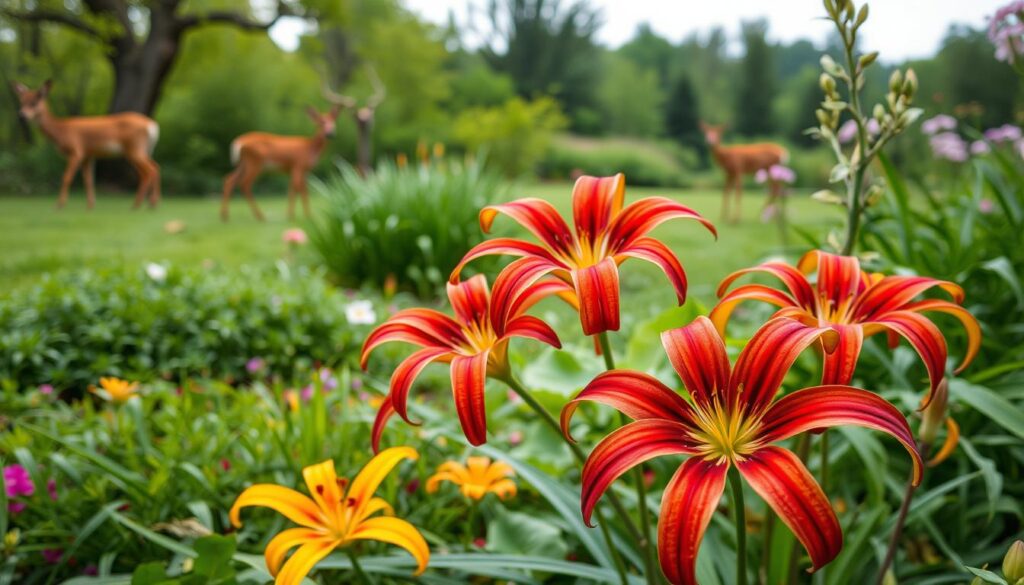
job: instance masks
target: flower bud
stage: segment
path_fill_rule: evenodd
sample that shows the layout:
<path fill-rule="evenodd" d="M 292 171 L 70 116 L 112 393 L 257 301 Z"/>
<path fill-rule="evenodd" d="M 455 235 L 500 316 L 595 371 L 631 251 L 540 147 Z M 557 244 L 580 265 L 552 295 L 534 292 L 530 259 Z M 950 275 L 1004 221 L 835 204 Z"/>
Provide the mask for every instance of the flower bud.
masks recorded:
<path fill-rule="evenodd" d="M 857 27 L 861 26 L 868 18 L 869 10 L 868 5 L 864 4 L 859 11 L 856 18 L 855 25 Z"/>
<path fill-rule="evenodd" d="M 910 98 L 915 94 L 918 86 L 916 75 L 912 69 L 908 69 L 906 73 L 903 88 L 903 94 Z"/>
<path fill-rule="evenodd" d="M 817 109 L 815 112 L 817 119 L 822 126 L 829 127 L 831 123 L 829 115 L 822 109 Z"/>
<path fill-rule="evenodd" d="M 824 93 L 830 96 L 835 93 L 836 87 L 836 83 L 833 77 L 832 77 L 826 73 L 822 73 L 819 79 L 819 84 Z"/>
<path fill-rule="evenodd" d="M 931 401 L 924 410 L 918 435 L 920 440 L 923 444 L 930 445 L 934 443 L 938 433 L 945 423 L 948 398 L 948 382 L 946 378 L 943 378 L 937 387 Z"/>
<path fill-rule="evenodd" d="M 1004 576 L 1009 583 L 1013 584 L 1024 578 L 1024 541 L 1016 540 L 1010 547 L 1003 561 L 1002 568 Z"/>
<path fill-rule="evenodd" d="M 845 10 L 844 19 L 847 21 L 853 21 L 855 14 L 854 10 L 853 2 L 849 0 L 845 1 Z"/>
<path fill-rule="evenodd" d="M 874 63 L 877 59 L 879 52 L 874 50 L 873 52 L 863 55 L 859 59 L 858 63 L 861 70 L 869 66 Z M 867 8 L 866 4 L 864 8 Z"/>
<path fill-rule="evenodd" d="M 892 74 L 889 81 L 889 88 L 891 92 L 895 93 L 899 93 L 902 87 L 902 76 L 900 70 L 895 70 Z"/>
<path fill-rule="evenodd" d="M 832 75 L 841 75 L 843 72 L 842 68 L 833 60 L 831 56 L 824 54 L 820 59 L 820 65 L 826 72 Z"/>
<path fill-rule="evenodd" d="M 881 122 L 884 118 L 886 113 L 883 105 L 881 104 L 875 104 L 873 111 L 873 118 Z"/>

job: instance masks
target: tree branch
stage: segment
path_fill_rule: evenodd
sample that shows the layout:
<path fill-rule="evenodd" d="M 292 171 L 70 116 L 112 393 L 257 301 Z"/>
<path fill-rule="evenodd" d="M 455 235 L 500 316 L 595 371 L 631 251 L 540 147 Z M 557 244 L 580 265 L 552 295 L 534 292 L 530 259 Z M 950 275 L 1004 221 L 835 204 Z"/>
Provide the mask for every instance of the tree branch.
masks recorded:
<path fill-rule="evenodd" d="M 283 1 L 279 1 L 277 12 L 273 18 L 267 22 L 254 21 L 241 13 L 233 11 L 216 10 L 198 14 L 191 14 L 178 17 L 176 23 L 179 29 L 183 31 L 195 27 L 215 23 L 228 24 L 247 31 L 265 31 L 272 27 L 281 17 L 296 15 Z"/>
<path fill-rule="evenodd" d="M 49 22 L 60 24 L 96 38 L 102 38 L 101 33 L 95 28 L 68 12 L 57 11 L 42 9 L 20 12 L 5 8 L 0 10 L 0 14 L 13 19 L 28 22 Z"/>

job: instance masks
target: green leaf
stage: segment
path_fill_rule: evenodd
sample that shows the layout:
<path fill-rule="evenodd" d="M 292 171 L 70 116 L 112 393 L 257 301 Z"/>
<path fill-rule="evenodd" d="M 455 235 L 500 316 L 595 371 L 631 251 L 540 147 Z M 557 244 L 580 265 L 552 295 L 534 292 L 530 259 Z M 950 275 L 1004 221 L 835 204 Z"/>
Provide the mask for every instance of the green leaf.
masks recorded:
<path fill-rule="evenodd" d="M 963 567 L 976 576 L 980 578 L 985 582 L 1000 585 L 1008 585 L 1006 580 L 992 572 L 985 569 L 970 567 Z"/>
<path fill-rule="evenodd" d="M 952 379 L 949 384 L 949 389 L 952 396 L 975 409 L 1012 434 L 1020 438 L 1024 439 L 1024 411 L 1003 397 L 986 387 L 969 383 L 960 379 Z"/>
<path fill-rule="evenodd" d="M 994 463 L 992 460 L 983 456 L 976 450 L 971 442 L 965 437 L 960 437 L 959 444 L 963 449 L 982 474 L 982 478 L 986 488 L 986 494 L 988 506 L 988 520 L 991 521 L 994 517 L 997 503 L 1002 492 L 1003 480 L 1003 476 L 998 472 Z"/>
<path fill-rule="evenodd" d="M 233 580 L 234 572 L 232 564 L 232 558 L 236 549 L 236 543 L 234 537 L 230 537 L 214 534 L 196 540 L 194 547 L 199 556 L 195 559 L 194 570 L 195 574 L 207 577 L 209 583 L 222 583 L 229 580 Z"/>
<path fill-rule="evenodd" d="M 487 549 L 491 552 L 561 559 L 565 557 L 569 549 L 558 528 L 533 516 L 518 512 L 510 512 L 500 508 L 498 512 L 489 522 L 487 528 Z"/>
<path fill-rule="evenodd" d="M 666 359 L 661 345 L 660 334 L 665 331 L 684 326 L 691 322 L 698 316 L 707 313 L 706 308 L 697 301 L 691 298 L 682 307 L 673 307 L 634 327 L 633 331 L 627 343 L 625 355 L 617 366 L 621 368 L 637 370 L 653 374 Z"/>
<path fill-rule="evenodd" d="M 131 578 L 131 585 L 159 585 L 157 584 L 172 582 L 167 576 L 164 562 L 149 562 L 139 565 L 133 572 Z"/>

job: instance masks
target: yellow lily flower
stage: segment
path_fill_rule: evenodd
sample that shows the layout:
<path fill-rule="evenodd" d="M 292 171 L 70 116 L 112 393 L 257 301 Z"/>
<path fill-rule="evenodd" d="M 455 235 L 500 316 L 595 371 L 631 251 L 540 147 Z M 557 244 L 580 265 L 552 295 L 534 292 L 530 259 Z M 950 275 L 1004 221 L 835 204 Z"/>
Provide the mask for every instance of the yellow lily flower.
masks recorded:
<path fill-rule="evenodd" d="M 387 516 L 369 517 L 378 512 L 393 513 L 391 506 L 383 498 L 373 497 L 373 493 L 391 470 L 403 459 L 415 460 L 419 456 L 411 447 L 395 447 L 383 451 L 368 462 L 351 483 L 337 476 L 333 461 L 329 460 L 303 469 L 303 475 L 312 498 L 290 488 L 271 484 L 257 484 L 246 489 L 237 499 L 230 512 L 231 523 L 237 528 L 241 526 L 239 514 L 242 507 L 257 506 L 272 508 L 302 527 L 285 530 L 274 537 L 265 550 L 266 567 L 275 579 L 275 585 L 298 585 L 316 564 L 337 548 L 359 540 L 374 540 L 402 547 L 417 561 L 417 576 L 424 571 L 429 560 L 429 548 L 419 531 L 407 521 Z M 281 567 L 286 555 L 294 546 L 299 548 Z"/>
<path fill-rule="evenodd" d="M 101 377 L 100 382 L 101 390 L 97 390 L 94 386 L 90 386 L 89 390 L 106 400 L 118 403 L 123 403 L 136 395 L 139 386 L 139 382 L 130 382 L 114 377 Z"/>
<path fill-rule="evenodd" d="M 480 500 L 488 493 L 493 493 L 503 500 L 515 496 L 517 492 L 517 486 L 509 476 L 514 476 L 514 471 L 507 463 L 499 461 L 492 463 L 488 457 L 468 457 L 466 465 L 453 461 L 448 461 L 440 465 L 437 472 L 429 478 L 426 484 L 426 492 L 435 493 L 438 489 L 440 482 L 447 481 L 460 486 L 460 491 L 465 497 L 476 500 Z"/>

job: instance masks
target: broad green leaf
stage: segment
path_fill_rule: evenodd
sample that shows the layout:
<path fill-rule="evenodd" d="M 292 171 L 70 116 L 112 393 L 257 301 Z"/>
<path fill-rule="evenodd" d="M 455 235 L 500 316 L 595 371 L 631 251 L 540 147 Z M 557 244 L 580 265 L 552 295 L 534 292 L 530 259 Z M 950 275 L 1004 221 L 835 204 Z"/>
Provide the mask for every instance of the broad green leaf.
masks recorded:
<path fill-rule="evenodd" d="M 691 298 L 682 307 L 673 307 L 634 327 L 631 335 L 626 345 L 625 355 L 616 366 L 620 368 L 636 370 L 654 374 L 659 365 L 667 362 L 667 358 L 661 344 L 660 334 L 665 331 L 676 328 L 682 327 L 693 321 L 696 317 L 707 313 L 706 308 L 697 301 Z"/>
<path fill-rule="evenodd" d="M 983 414 L 1012 434 L 1024 440 L 1024 411 L 993 391 L 986 387 L 969 383 L 960 379 L 952 379 L 949 384 L 949 389 L 952 396 Z"/>
<path fill-rule="evenodd" d="M 487 524 L 487 550 L 501 554 L 512 554 L 560 559 L 564 558 L 569 550 L 558 528 L 531 515 L 499 509 L 496 515 Z"/>
<path fill-rule="evenodd" d="M 997 471 L 995 464 L 992 460 L 981 455 L 974 447 L 970 440 L 965 437 L 960 437 L 959 444 L 964 450 L 973 463 L 977 466 L 982 475 L 983 481 L 985 485 L 988 508 L 988 520 L 991 522 L 995 514 L 996 505 L 1002 492 L 1003 480 L 1002 474 Z"/>
<path fill-rule="evenodd" d="M 985 582 L 1000 585 L 1008 585 L 1005 579 L 992 572 L 985 569 L 970 567 L 963 567 L 976 576 L 980 578 Z"/>
<path fill-rule="evenodd" d="M 225 581 L 234 575 L 234 570 L 232 566 L 232 557 L 235 553 L 236 545 L 235 538 L 215 534 L 198 539 L 194 544 L 194 549 L 198 555 L 195 560 L 194 569 L 195 574 L 205 576 L 210 583 L 216 583 Z"/>
<path fill-rule="evenodd" d="M 131 585 L 157 585 L 172 581 L 167 577 L 165 563 L 157 561 L 158 562 L 150 562 L 139 565 L 133 572 L 131 578 Z"/>

